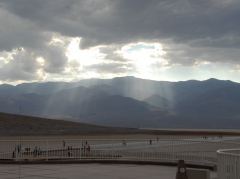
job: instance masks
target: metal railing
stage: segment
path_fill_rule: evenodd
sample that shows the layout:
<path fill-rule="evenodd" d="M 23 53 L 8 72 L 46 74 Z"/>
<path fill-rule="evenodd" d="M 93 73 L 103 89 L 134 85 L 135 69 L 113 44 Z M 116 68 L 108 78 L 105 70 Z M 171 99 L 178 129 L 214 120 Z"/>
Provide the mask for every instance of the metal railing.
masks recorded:
<path fill-rule="evenodd" d="M 217 165 L 217 158 L 216 151 L 219 149 L 225 149 L 231 147 L 233 148 L 240 147 L 240 142 L 215 138 L 211 139 L 196 138 L 194 139 L 146 139 L 142 140 L 138 139 L 133 139 L 129 140 L 123 139 L 116 139 L 112 140 L 98 139 L 84 140 L 86 139 L 70 139 L 48 140 L 0 140 L 0 160 L 10 160 L 15 161 L 26 160 L 30 161 L 37 160 L 119 160 L 152 161 L 166 162 L 167 161 L 174 162 L 181 159 L 194 164 Z"/>
<path fill-rule="evenodd" d="M 240 149 L 227 149 L 223 150 L 219 150 L 217 151 L 218 163 L 218 173 L 219 179 L 240 179 Z"/>
<path fill-rule="evenodd" d="M 33 140 L 0 140 L 0 162 L 30 161 L 82 161 L 86 160 L 91 161 L 136 161 L 167 162 L 176 162 L 179 160 L 185 160 L 186 163 L 193 164 L 211 166 L 217 166 L 219 179 L 240 179 L 240 149 L 227 149 L 230 148 L 240 148 L 240 137 L 224 137 L 202 138 L 198 138 L 189 139 L 157 139 L 87 139 L 65 139 Z"/>

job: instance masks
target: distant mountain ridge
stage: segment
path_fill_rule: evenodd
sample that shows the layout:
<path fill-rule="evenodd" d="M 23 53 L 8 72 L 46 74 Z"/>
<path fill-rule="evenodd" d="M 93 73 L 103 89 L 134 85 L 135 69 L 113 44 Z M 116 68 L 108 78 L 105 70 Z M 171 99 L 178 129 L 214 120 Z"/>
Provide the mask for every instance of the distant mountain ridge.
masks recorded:
<path fill-rule="evenodd" d="M 7 85 L 0 85 L 0 112 L 37 116 L 52 117 L 64 117 L 73 120 L 111 126 L 138 127 L 181 128 L 240 128 L 240 84 L 236 82 L 213 79 L 202 81 L 191 80 L 187 81 L 173 82 L 146 80 L 133 77 L 119 77 L 111 79 L 90 79 L 72 83 L 62 82 L 32 83 L 26 83 L 15 86 Z"/>

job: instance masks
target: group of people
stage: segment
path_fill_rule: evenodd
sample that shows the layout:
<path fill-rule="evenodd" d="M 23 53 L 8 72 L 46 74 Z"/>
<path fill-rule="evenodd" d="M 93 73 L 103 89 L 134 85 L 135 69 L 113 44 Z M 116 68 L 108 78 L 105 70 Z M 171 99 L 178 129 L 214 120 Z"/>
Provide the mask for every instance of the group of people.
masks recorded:
<path fill-rule="evenodd" d="M 42 151 L 41 151 L 40 147 L 35 146 L 33 152 L 34 157 L 41 155 Z"/>
<path fill-rule="evenodd" d="M 86 151 L 90 151 L 91 148 L 90 145 L 87 140 L 86 141 L 82 141 L 81 150 Z M 66 141 L 64 140 L 63 139 L 62 144 L 63 148 L 66 149 Z M 73 150 L 72 146 L 67 146 L 67 150 Z"/>
<path fill-rule="evenodd" d="M 16 158 L 18 156 L 23 154 L 25 155 L 29 155 L 31 154 L 35 157 L 40 155 L 41 154 L 41 150 L 40 147 L 35 146 L 33 150 L 31 152 L 31 148 L 30 147 L 26 148 L 25 147 L 23 151 L 22 149 L 22 145 L 20 144 L 19 144 L 16 146 L 15 147 L 12 153 L 12 158 Z"/>
<path fill-rule="evenodd" d="M 86 141 L 82 141 L 81 148 L 80 148 L 83 153 L 84 154 L 85 154 L 89 153 L 91 149 L 90 145 L 87 140 Z M 64 139 L 62 142 L 63 150 L 64 148 L 67 152 L 68 157 L 71 157 L 74 150 L 74 149 L 73 147 L 68 145 L 67 147 L 66 142 Z"/>
<path fill-rule="evenodd" d="M 39 148 L 41 147 L 35 146 L 34 148 L 26 147 L 28 148 L 23 148 L 21 144 L 17 144 L 19 145 L 16 145 L 12 153 L 12 158 L 14 159 L 18 157 L 23 155 L 27 156 L 31 156 L 36 157 L 42 154 L 43 151 Z M 82 141 L 81 146 L 80 148 L 77 148 L 79 150 L 80 149 L 81 153 L 84 155 L 90 154 L 89 153 L 91 149 L 90 145 L 87 140 L 84 141 Z M 63 150 L 66 151 L 68 157 L 71 157 L 76 149 L 75 150 L 72 146 L 68 145 L 67 144 L 65 140 L 63 140 L 62 143 Z M 45 151 L 48 152 L 50 151 Z M 56 151 L 58 151 L 57 149 Z"/>
<path fill-rule="evenodd" d="M 90 145 L 87 140 L 85 141 L 83 141 L 82 144 L 82 148 L 80 148 L 84 151 L 90 152 L 91 148 Z"/>
<path fill-rule="evenodd" d="M 12 153 L 12 158 L 16 158 L 16 155 L 19 155 L 21 152 L 22 148 L 21 144 L 19 144 L 16 146 L 15 147 Z"/>

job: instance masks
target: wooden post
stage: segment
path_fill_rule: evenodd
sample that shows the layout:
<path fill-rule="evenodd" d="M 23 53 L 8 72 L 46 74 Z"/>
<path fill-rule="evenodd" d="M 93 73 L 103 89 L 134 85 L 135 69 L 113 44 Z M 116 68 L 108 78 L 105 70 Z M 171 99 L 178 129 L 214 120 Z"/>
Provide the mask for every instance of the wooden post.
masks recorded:
<path fill-rule="evenodd" d="M 176 176 L 176 179 L 188 179 L 187 174 L 187 170 L 184 160 L 179 160 L 178 164 L 178 168 Z"/>

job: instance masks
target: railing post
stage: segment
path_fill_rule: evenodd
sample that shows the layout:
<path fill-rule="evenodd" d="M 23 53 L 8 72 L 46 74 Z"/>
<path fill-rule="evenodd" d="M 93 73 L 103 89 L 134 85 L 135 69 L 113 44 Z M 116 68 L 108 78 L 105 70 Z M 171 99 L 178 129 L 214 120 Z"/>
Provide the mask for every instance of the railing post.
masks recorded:
<path fill-rule="evenodd" d="M 47 162 L 49 158 L 49 142 L 50 141 L 46 140 L 46 158 Z"/>
<path fill-rule="evenodd" d="M 240 149 L 231 149 L 227 150 L 218 150 L 217 153 L 217 160 L 218 158 L 217 167 L 218 179 L 239 179 L 240 177 L 240 168 L 239 164 L 240 160 L 240 156 L 238 152 L 239 152 Z"/>
<path fill-rule="evenodd" d="M 184 160 L 179 160 L 178 163 L 178 168 L 176 176 L 176 179 L 188 179 L 187 175 L 187 171 L 186 166 Z"/>

